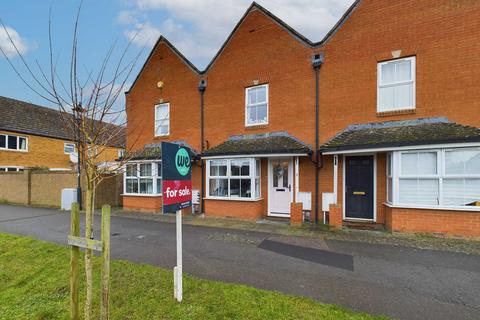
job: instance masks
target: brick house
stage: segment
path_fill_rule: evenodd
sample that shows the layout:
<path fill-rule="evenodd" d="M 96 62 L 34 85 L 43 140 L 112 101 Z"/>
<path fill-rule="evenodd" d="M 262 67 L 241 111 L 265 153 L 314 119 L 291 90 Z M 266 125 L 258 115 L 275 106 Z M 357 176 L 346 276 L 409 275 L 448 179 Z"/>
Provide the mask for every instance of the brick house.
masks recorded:
<path fill-rule="evenodd" d="M 20 171 L 31 168 L 45 168 L 54 171 L 69 171 L 75 167 L 75 158 L 70 156 L 75 153 L 75 143 L 64 128 L 61 115 L 59 111 L 10 98 L 0 96 L 0 171 Z M 116 160 L 124 147 L 122 141 L 119 145 L 113 146 L 104 152 L 102 156 L 106 162 Z"/>
<path fill-rule="evenodd" d="M 319 43 L 311 42 L 258 4 L 252 4 L 205 70 L 199 71 L 163 36 L 158 41 L 127 96 L 128 131 L 127 144 L 136 145 L 142 155 L 126 175 L 124 205 L 129 208 L 161 210 L 159 166 L 161 162 L 160 140 L 173 141 L 190 146 L 197 157 L 193 185 L 201 194 L 203 211 L 208 215 L 255 219 L 266 217 L 290 218 L 298 222 L 298 211 L 309 212 L 311 221 L 322 221 L 322 211 L 329 211 L 330 222 L 335 225 L 351 222 L 384 225 L 395 231 L 437 232 L 480 237 L 480 117 L 476 114 L 480 109 L 480 41 L 480 3 L 472 1 L 394 1 L 365 0 L 354 2 L 337 24 Z"/>

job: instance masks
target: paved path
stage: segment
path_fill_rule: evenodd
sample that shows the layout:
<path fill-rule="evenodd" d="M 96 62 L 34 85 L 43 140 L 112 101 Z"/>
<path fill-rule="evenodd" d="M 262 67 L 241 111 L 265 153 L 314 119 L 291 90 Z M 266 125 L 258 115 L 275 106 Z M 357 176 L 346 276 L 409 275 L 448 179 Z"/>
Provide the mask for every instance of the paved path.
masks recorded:
<path fill-rule="evenodd" d="M 202 278 L 247 284 L 258 288 L 281 291 L 289 294 L 307 296 L 324 302 L 342 305 L 353 310 L 405 319 L 480 319 L 480 256 L 408 248 L 402 247 L 351 242 L 277 236 L 261 233 L 184 225 L 184 271 Z M 112 257 L 171 268 L 175 265 L 175 226 L 169 223 L 118 217 L 112 217 Z M 69 231 L 69 215 L 56 210 L 0 205 L 0 232 L 25 235 L 52 242 L 63 244 Z M 100 226 L 99 216 L 94 222 Z"/>

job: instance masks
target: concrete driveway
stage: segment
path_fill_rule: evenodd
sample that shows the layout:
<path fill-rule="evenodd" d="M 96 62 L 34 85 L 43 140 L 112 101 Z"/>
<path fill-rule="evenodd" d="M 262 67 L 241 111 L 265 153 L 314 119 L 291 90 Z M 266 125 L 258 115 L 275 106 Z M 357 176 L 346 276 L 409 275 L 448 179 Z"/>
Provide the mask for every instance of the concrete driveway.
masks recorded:
<path fill-rule="evenodd" d="M 403 247 L 332 240 L 324 240 L 272 235 L 263 233 L 184 225 L 184 271 L 202 278 L 245 284 L 264 289 L 275 290 L 294 295 L 308 296 L 323 302 L 341 305 L 353 310 L 403 319 L 480 319 L 480 256 L 439 251 L 423 250 Z M 112 216 L 112 257 L 169 268 L 175 265 L 175 225 L 169 223 Z M 56 210 L 0 205 L 0 232 L 19 234 L 65 245 L 69 227 L 69 215 Z M 99 217 L 94 218 L 98 235 Z"/>

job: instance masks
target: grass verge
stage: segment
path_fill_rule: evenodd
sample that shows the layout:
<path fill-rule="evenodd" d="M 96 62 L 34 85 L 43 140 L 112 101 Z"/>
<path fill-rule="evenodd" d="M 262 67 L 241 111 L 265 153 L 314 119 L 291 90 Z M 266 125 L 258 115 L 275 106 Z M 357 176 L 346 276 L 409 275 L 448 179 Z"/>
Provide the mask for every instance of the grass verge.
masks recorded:
<path fill-rule="evenodd" d="M 157 267 L 116 260 L 111 261 L 111 319 L 336 319 L 380 319 L 364 314 L 354 313 L 336 306 L 319 303 L 311 299 L 285 295 L 277 292 L 261 290 L 246 286 L 199 279 L 188 275 L 184 276 L 184 301 L 180 304 L 175 302 L 172 296 L 173 290 L 173 281 L 172 272 Z M 0 234 L 0 319 L 67 319 L 69 307 L 69 260 L 70 250 L 66 247 L 18 236 Z M 95 256 L 95 295 L 96 299 L 95 312 L 99 312 L 99 258 Z M 81 287 L 81 297 L 85 288 Z M 81 284 L 84 280 L 82 272 Z"/>

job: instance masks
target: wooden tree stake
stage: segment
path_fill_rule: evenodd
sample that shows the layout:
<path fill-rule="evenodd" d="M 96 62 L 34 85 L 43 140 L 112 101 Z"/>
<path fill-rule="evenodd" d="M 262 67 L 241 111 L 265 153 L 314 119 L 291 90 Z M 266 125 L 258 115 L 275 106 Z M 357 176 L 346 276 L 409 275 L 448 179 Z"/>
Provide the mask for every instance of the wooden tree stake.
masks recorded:
<path fill-rule="evenodd" d="M 102 257 L 102 264 L 101 283 L 102 289 L 101 312 L 101 320 L 108 320 L 109 316 L 109 291 L 110 269 L 110 216 L 111 210 L 110 205 L 103 205 L 102 208 L 101 238 L 103 244 Z"/>
<path fill-rule="evenodd" d="M 80 320 L 79 309 L 79 250 L 80 248 L 76 246 L 71 246 L 70 273 L 70 319 L 75 320 Z M 71 209 L 71 230 L 70 235 L 76 237 L 80 235 L 79 205 L 79 203 L 73 203 Z"/>

